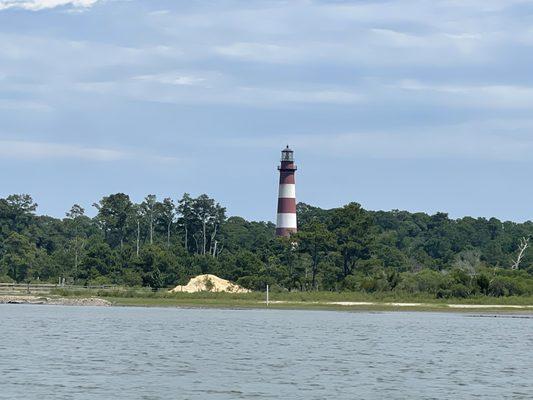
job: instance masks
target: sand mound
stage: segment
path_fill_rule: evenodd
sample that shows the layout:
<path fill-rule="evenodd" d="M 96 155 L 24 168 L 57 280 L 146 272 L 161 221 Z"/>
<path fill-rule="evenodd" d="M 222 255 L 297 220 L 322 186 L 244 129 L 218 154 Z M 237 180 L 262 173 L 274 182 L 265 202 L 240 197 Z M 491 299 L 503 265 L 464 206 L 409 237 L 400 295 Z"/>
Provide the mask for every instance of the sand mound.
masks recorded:
<path fill-rule="evenodd" d="M 172 292 L 183 292 L 192 293 L 204 291 L 217 292 L 247 293 L 251 291 L 229 281 L 210 274 L 205 274 L 203 275 L 199 275 L 191 279 L 186 286 L 180 285 L 169 291 Z"/>

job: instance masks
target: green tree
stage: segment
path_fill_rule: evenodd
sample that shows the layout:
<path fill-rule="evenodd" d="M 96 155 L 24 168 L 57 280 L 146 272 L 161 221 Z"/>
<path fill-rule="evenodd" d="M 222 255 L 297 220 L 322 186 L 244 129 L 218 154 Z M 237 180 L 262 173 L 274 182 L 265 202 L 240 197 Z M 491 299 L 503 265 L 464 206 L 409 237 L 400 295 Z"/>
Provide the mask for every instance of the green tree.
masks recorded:
<path fill-rule="evenodd" d="M 155 268 L 150 274 L 150 287 L 155 291 L 163 287 L 163 282 L 161 277 L 161 273 L 158 268 Z"/>
<path fill-rule="evenodd" d="M 107 243 L 96 237 L 94 237 L 89 240 L 86 250 L 85 256 L 80 266 L 77 278 L 83 281 L 87 284 L 96 284 L 105 282 L 108 279 L 100 279 L 103 277 L 108 278 L 114 270 L 116 258 L 116 254 Z"/>
<path fill-rule="evenodd" d="M 81 226 L 83 217 L 85 216 L 85 210 L 79 204 L 74 204 L 69 212 L 66 213 L 66 216 L 69 221 L 67 221 L 68 226 L 70 226 L 73 232 L 74 237 L 72 241 L 72 246 L 74 254 L 74 263 L 73 261 L 74 269 L 73 274 L 77 276 L 77 271 L 79 266 L 80 254 L 83 250 L 86 243 Z"/>
<path fill-rule="evenodd" d="M 162 226 L 166 233 L 166 242 L 167 248 L 170 247 L 170 242 L 172 226 L 174 222 L 176 214 L 176 207 L 172 199 L 167 197 L 160 203 L 156 203 L 156 213 L 158 225 Z"/>
<path fill-rule="evenodd" d="M 318 289 L 316 280 L 320 263 L 320 262 L 334 246 L 334 234 L 328 230 L 326 224 L 314 220 L 306 225 L 304 229 L 298 232 L 297 236 L 299 244 L 299 250 L 307 253 L 311 256 L 312 262 L 312 274 L 311 285 L 314 290 Z"/>
<path fill-rule="evenodd" d="M 334 209 L 329 229 L 335 234 L 338 249 L 342 256 L 343 260 L 343 275 L 345 277 L 352 273 L 358 260 L 363 259 L 368 259 L 370 255 L 369 246 L 371 239 L 370 231 L 372 224 L 372 220 L 369 214 L 364 211 L 358 203 L 350 203 L 342 208 Z"/>
<path fill-rule="evenodd" d="M 216 235 L 225 219 L 225 208 L 221 206 L 208 196 L 204 194 L 193 200 L 192 208 L 193 214 L 201 227 L 201 254 L 211 254 L 216 255 Z"/>
<path fill-rule="evenodd" d="M 103 231 L 106 239 L 112 245 L 119 244 L 122 249 L 126 237 L 128 224 L 127 225 L 128 218 L 133 210 L 133 205 L 128 195 L 121 193 L 117 193 L 103 198 L 97 203 L 92 205 L 99 211 L 95 219 Z"/>
<path fill-rule="evenodd" d="M 14 281 L 19 282 L 28 281 L 32 276 L 32 268 L 36 260 L 37 250 L 27 237 L 16 232 L 12 232 L 6 239 L 3 244 L 4 252 L 1 262 L 2 268 Z"/>
<path fill-rule="evenodd" d="M 157 197 L 152 194 L 146 196 L 144 200 L 141 204 L 141 209 L 145 218 L 147 222 L 149 233 L 149 242 L 151 246 L 153 244 L 154 222 L 156 217 L 157 205 Z"/>
<path fill-rule="evenodd" d="M 193 199 L 188 193 L 184 193 L 183 197 L 178 201 L 177 211 L 179 216 L 178 223 L 182 228 L 184 233 L 184 248 L 188 251 L 190 251 L 190 243 L 189 238 L 190 234 L 196 230 L 196 220 L 194 216 L 193 205 Z"/>
<path fill-rule="evenodd" d="M 33 220 L 37 205 L 33 200 L 31 196 L 27 194 L 14 194 L 0 200 L 0 232 L 4 232 L 7 234 L 14 231 L 19 233 L 28 228 Z"/>

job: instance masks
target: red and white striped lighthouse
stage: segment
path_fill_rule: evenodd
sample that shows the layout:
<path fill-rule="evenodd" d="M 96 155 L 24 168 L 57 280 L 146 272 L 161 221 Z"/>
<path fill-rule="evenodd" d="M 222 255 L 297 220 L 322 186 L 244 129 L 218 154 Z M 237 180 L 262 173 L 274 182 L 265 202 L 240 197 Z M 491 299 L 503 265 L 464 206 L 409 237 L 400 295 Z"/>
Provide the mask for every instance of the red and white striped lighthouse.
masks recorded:
<path fill-rule="evenodd" d="M 297 231 L 296 201 L 295 188 L 295 171 L 298 169 L 294 163 L 293 152 L 288 146 L 282 151 L 281 164 L 278 168 L 280 175 L 278 202 L 277 215 L 276 236 L 287 236 Z"/>

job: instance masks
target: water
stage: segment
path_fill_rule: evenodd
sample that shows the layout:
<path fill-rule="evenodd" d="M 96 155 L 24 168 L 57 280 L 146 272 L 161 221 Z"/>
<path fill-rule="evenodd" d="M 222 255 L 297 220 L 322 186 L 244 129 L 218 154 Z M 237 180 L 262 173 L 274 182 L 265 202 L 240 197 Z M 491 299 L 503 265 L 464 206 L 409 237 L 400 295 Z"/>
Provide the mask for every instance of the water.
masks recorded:
<path fill-rule="evenodd" d="M 330 399 L 533 399 L 533 318 L 491 318 L 439 313 L 362 313 L 306 311 L 127 308 L 112 308 L 0 305 L 0 399 Z"/>

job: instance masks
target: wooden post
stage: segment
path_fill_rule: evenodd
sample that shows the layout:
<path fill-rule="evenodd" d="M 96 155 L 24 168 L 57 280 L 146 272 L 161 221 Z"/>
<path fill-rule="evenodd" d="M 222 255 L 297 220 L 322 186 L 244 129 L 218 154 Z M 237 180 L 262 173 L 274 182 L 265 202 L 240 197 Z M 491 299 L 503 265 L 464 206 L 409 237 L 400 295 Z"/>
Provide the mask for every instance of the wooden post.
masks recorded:
<path fill-rule="evenodd" d="M 266 288 L 266 305 L 268 308 L 269 304 L 269 286 L 267 283 Z"/>

